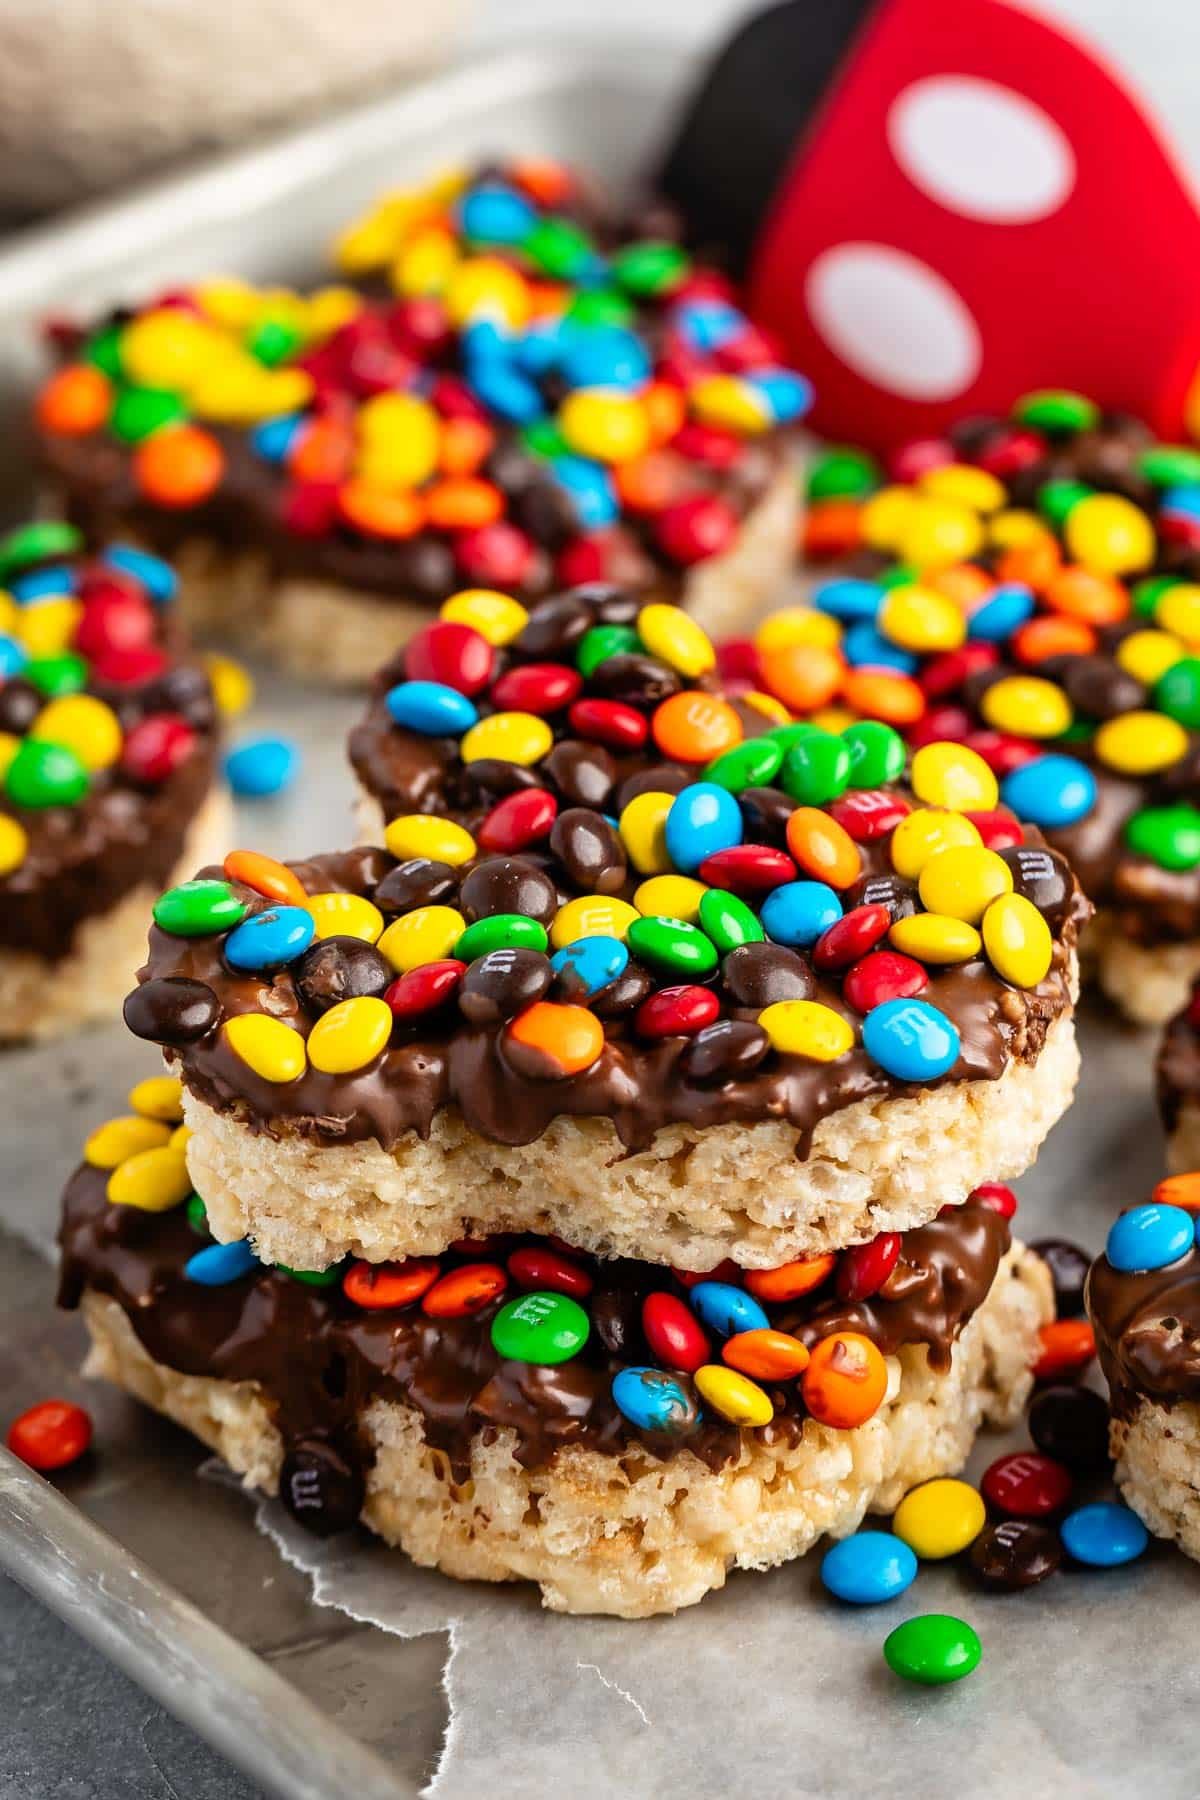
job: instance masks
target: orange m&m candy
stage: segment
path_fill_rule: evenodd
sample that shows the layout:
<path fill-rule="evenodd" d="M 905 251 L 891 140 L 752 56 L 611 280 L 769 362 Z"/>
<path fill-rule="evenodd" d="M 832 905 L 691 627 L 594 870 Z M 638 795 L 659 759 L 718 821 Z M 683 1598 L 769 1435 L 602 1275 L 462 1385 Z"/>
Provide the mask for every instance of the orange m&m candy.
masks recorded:
<path fill-rule="evenodd" d="M 450 418 L 442 421 L 438 450 L 438 465 L 445 475 L 473 475 L 484 462 L 494 446 L 495 433 L 485 421 L 468 418 Z"/>
<path fill-rule="evenodd" d="M 1160 1181 L 1153 1190 L 1152 1199 L 1159 1204 L 1178 1206 L 1186 1210 L 1200 1210 L 1200 1173 L 1192 1172 L 1170 1176 Z"/>
<path fill-rule="evenodd" d="M 529 1006 L 510 1023 L 505 1034 L 505 1045 L 510 1058 L 521 1073 L 543 1079 L 563 1078 L 584 1071 L 596 1061 L 604 1047 L 604 1031 L 600 1020 L 586 1008 L 574 1005 L 540 1001 Z"/>
<path fill-rule="evenodd" d="M 1062 568 L 1046 586 L 1046 602 L 1053 611 L 1099 626 L 1118 623 L 1128 616 L 1131 604 L 1128 592 L 1119 580 L 1073 565 Z"/>
<path fill-rule="evenodd" d="M 390 539 L 402 540 L 416 535 L 424 523 L 426 514 L 423 500 L 413 491 L 390 489 L 357 477 L 344 482 L 338 490 L 338 504 L 343 518 L 367 535 Z"/>
<path fill-rule="evenodd" d="M 301 432 L 287 459 L 288 472 L 300 482 L 339 482 L 348 472 L 353 452 L 353 439 L 345 425 L 336 419 L 314 419 Z"/>
<path fill-rule="evenodd" d="M 422 1309 L 428 1316 L 436 1318 L 455 1318 L 478 1312 L 505 1291 L 509 1281 L 505 1270 L 496 1263 L 479 1262 L 467 1264 L 441 1277 L 426 1291 L 422 1300 Z"/>
<path fill-rule="evenodd" d="M 140 491 L 155 505 L 170 508 L 184 508 L 199 504 L 212 494 L 220 482 L 225 466 L 224 453 L 219 442 L 207 431 L 195 426 L 179 425 L 160 430 L 138 444 L 133 457 L 133 472 Z"/>
<path fill-rule="evenodd" d="M 499 488 L 491 482 L 475 476 L 454 476 L 436 483 L 424 492 L 428 522 L 440 530 L 476 529 L 496 522 L 504 513 L 504 498 Z"/>
<path fill-rule="evenodd" d="M 853 1429 L 872 1417 L 884 1400 L 888 1383 L 887 1366 L 882 1353 L 870 1339 L 858 1333 L 843 1330 L 821 1340 L 812 1348 L 809 1364 L 802 1377 L 802 1395 L 808 1411 L 818 1422 L 840 1429 Z"/>
<path fill-rule="evenodd" d="M 757 1298 L 770 1304 L 783 1303 L 796 1299 L 821 1285 L 833 1271 L 837 1259 L 833 1253 L 824 1253 L 811 1258 L 797 1259 L 769 1270 L 747 1270 L 743 1279 L 747 1290 Z"/>
<path fill-rule="evenodd" d="M 1014 545 L 1003 552 L 996 566 L 996 578 L 1002 583 L 1017 583 L 1026 585 L 1037 591 L 1044 590 L 1057 573 L 1061 565 L 1061 554 L 1056 540 L 1048 532 L 1022 544 Z"/>
<path fill-rule="evenodd" d="M 613 482 L 622 504 L 632 512 L 652 514 L 661 511 L 681 493 L 683 469 L 680 458 L 672 451 L 652 450 L 641 456 L 616 466 L 613 472 Z"/>
<path fill-rule="evenodd" d="M 1014 633 L 1011 644 L 1014 655 L 1023 663 L 1032 665 L 1051 657 L 1067 654 L 1087 655 L 1094 651 L 1097 641 L 1094 629 L 1083 620 L 1063 615 L 1043 615 L 1029 620 Z"/>
<path fill-rule="evenodd" d="M 681 389 L 671 382 L 654 381 L 641 391 L 640 400 L 648 416 L 652 441 L 656 444 L 668 443 L 682 427 L 686 416 L 686 403 Z"/>
<path fill-rule="evenodd" d="M 720 699 L 698 691 L 685 691 L 671 696 L 659 705 L 652 718 L 652 732 L 657 745 L 668 758 L 685 763 L 705 763 L 742 741 L 743 729 L 739 716 L 732 706 Z"/>
<path fill-rule="evenodd" d="M 839 650 L 808 642 L 783 643 L 763 659 L 764 685 L 797 714 L 807 713 L 827 705 L 837 693 L 845 672 L 845 661 Z"/>
<path fill-rule="evenodd" d="M 274 859 L 253 851 L 235 850 L 226 855 L 222 869 L 228 879 L 237 881 L 276 902 L 303 907 L 307 906 L 308 896 L 300 881 L 290 869 Z"/>
<path fill-rule="evenodd" d="M 912 725 L 923 716 L 926 706 L 925 697 L 915 681 L 906 676 L 863 667 L 847 674 L 843 687 L 843 698 L 860 716 L 900 727 Z"/>
<path fill-rule="evenodd" d="M 435 1258 L 412 1258 L 401 1261 L 376 1264 L 356 1260 L 346 1272 L 342 1284 L 344 1293 L 355 1304 L 367 1310 L 380 1310 L 401 1308 L 412 1304 L 432 1288 L 440 1273 L 440 1262 Z"/>
<path fill-rule="evenodd" d="M 62 369 L 43 386 L 37 398 L 35 413 L 38 424 L 47 431 L 66 436 L 84 435 L 99 429 L 107 421 L 113 398 L 111 383 L 101 370 L 89 364 L 77 364 Z"/>
<path fill-rule="evenodd" d="M 802 1373 L 809 1364 L 810 1354 L 806 1346 L 797 1338 L 788 1333 L 770 1328 L 756 1328 L 736 1334 L 725 1341 L 721 1352 L 723 1361 L 740 1372 L 762 1381 L 788 1380 Z"/>
<path fill-rule="evenodd" d="M 815 878 L 839 890 L 850 887 L 862 873 L 862 856 L 858 846 L 841 824 L 817 807 L 798 807 L 789 817 L 786 828 L 787 847 L 799 866 Z"/>
<path fill-rule="evenodd" d="M 801 529 L 801 548 L 807 556 L 814 559 L 839 555 L 857 548 L 861 541 L 861 505 L 855 500 L 832 499 L 809 504 Z"/>
<path fill-rule="evenodd" d="M 1039 1331 L 1039 1354 L 1034 1366 L 1034 1373 L 1041 1380 L 1081 1368 L 1094 1357 L 1096 1348 L 1093 1328 L 1086 1319 L 1064 1319 L 1042 1326 Z"/>

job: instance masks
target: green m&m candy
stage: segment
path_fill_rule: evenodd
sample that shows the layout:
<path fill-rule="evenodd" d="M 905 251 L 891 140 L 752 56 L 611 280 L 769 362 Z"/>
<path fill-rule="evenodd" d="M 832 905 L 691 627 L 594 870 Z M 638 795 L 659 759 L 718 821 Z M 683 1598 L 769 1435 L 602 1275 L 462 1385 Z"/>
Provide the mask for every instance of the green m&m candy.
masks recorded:
<path fill-rule="evenodd" d="M 746 788 L 770 785 L 783 762 L 786 745 L 772 735 L 748 739 L 715 759 L 704 771 L 702 779 L 716 784 L 736 794 Z"/>
<path fill-rule="evenodd" d="M 186 415 L 185 407 L 177 395 L 167 390 L 144 388 L 130 388 L 119 394 L 113 406 L 109 423 L 113 434 L 124 443 L 138 443 L 164 427 L 182 420 Z"/>
<path fill-rule="evenodd" d="M 1024 425 L 1052 435 L 1073 433 L 1095 428 L 1101 417 L 1099 407 L 1087 397 L 1070 390 L 1052 389 L 1032 392 L 1021 398 L 1013 408 L 1013 417 Z"/>
<path fill-rule="evenodd" d="M 190 1228 L 199 1235 L 209 1235 L 206 1207 L 202 1197 L 197 1193 L 193 1193 L 186 1203 L 186 1216 Z"/>
<path fill-rule="evenodd" d="M 710 888 L 701 897 L 698 912 L 700 926 L 722 955 L 744 944 L 764 941 L 766 934 L 756 914 L 741 898 L 723 889 Z"/>
<path fill-rule="evenodd" d="M 1160 678 L 1153 689 L 1153 700 L 1157 709 L 1188 729 L 1200 729 L 1200 658 L 1185 657 L 1168 669 Z"/>
<path fill-rule="evenodd" d="M 549 458 L 567 454 L 569 448 L 556 423 L 549 419 L 539 419 L 522 427 L 520 433 L 521 442 L 533 454 Z"/>
<path fill-rule="evenodd" d="M 300 347 L 303 335 L 295 325 L 280 319 L 273 319 L 268 317 L 258 322 L 248 336 L 247 347 L 257 360 L 269 367 L 278 366 Z"/>
<path fill-rule="evenodd" d="M 1139 472 L 1156 486 L 1164 488 L 1200 484 L 1200 451 L 1188 446 L 1156 444 L 1141 452 L 1137 461 Z"/>
<path fill-rule="evenodd" d="M 918 583 L 921 577 L 921 571 L 910 565 L 900 564 L 879 574 L 874 578 L 878 586 L 885 591 L 898 587 L 906 587 Z"/>
<path fill-rule="evenodd" d="M 635 653 L 641 650 L 641 641 L 636 630 L 629 625 L 609 624 L 592 627 L 582 636 L 576 651 L 576 666 L 585 679 L 592 675 L 599 665 L 611 657 Z"/>
<path fill-rule="evenodd" d="M 850 763 L 849 785 L 855 788 L 874 788 L 896 779 L 904 772 L 907 748 L 898 733 L 885 724 L 875 721 L 861 721 L 848 726 L 841 735 L 849 751 Z"/>
<path fill-rule="evenodd" d="M 879 467 L 871 456 L 865 452 L 850 447 L 835 447 L 817 458 L 809 475 L 808 498 L 815 500 L 831 498 L 863 498 L 881 484 L 882 476 Z"/>
<path fill-rule="evenodd" d="M 79 692 L 85 686 L 88 676 L 88 666 L 84 658 L 74 651 L 65 651 L 32 659 L 22 671 L 22 677 L 33 685 L 46 697 L 53 698 Z"/>
<path fill-rule="evenodd" d="M 621 327 L 629 324 L 634 316 L 634 308 L 625 296 L 610 288 L 589 289 L 577 294 L 566 309 L 564 323 L 586 326 L 604 325 Z"/>
<path fill-rule="evenodd" d="M 522 252 L 542 271 L 555 278 L 569 280 L 590 261 L 594 254 L 592 242 L 584 231 L 569 221 L 561 218 L 542 218 L 531 230 L 521 244 Z"/>
<path fill-rule="evenodd" d="M 905 1679 L 925 1685 L 942 1685 L 959 1680 L 971 1673 L 980 1663 L 982 1648 L 978 1635 L 967 1623 L 949 1615 L 931 1613 L 909 1619 L 892 1631 L 884 1642 L 884 1656 L 892 1671 Z"/>
<path fill-rule="evenodd" d="M 648 240 L 629 245 L 612 259 L 612 272 L 618 283 L 630 293 L 647 296 L 659 295 L 670 292 L 686 277 L 691 264 L 686 253 L 673 243 Z"/>
<path fill-rule="evenodd" d="M 573 1298 L 554 1291 L 533 1291 L 506 1303 L 492 1320 L 491 1339 L 497 1354 L 506 1360 L 521 1361 L 537 1365 L 559 1364 L 577 1355 L 585 1345 L 590 1331 L 590 1316 Z"/>
<path fill-rule="evenodd" d="M 209 935 L 228 930 L 240 923 L 249 910 L 247 904 L 239 898 L 229 883 L 219 879 L 194 879 L 175 886 L 163 893 L 153 907 L 153 920 L 163 930 L 171 934 L 185 937 Z"/>
<path fill-rule="evenodd" d="M 1188 804 L 1181 804 L 1143 809 L 1129 819 L 1125 828 L 1125 841 L 1130 849 L 1165 869 L 1180 872 L 1189 871 L 1200 865 L 1200 811 Z"/>
<path fill-rule="evenodd" d="M 1131 591 L 1135 611 L 1139 616 L 1154 618 L 1159 601 L 1165 593 L 1181 583 L 1179 577 L 1168 575 L 1157 575 L 1144 578 L 1135 583 Z"/>
<path fill-rule="evenodd" d="M 802 805 L 820 806 L 840 796 L 849 784 L 852 764 L 851 750 L 841 736 L 817 730 L 792 745 L 785 758 L 779 780 L 784 790 Z"/>
<path fill-rule="evenodd" d="M 120 343 L 123 327 L 114 324 L 94 333 L 88 340 L 84 349 L 84 359 L 115 381 L 121 379 L 123 373 L 120 352 Z"/>
<path fill-rule="evenodd" d="M 478 919 L 464 931 L 455 945 L 454 957 L 466 963 L 504 948 L 520 948 L 544 952 L 549 941 L 545 928 L 530 916 L 514 913 L 501 913 Z"/>
<path fill-rule="evenodd" d="M 31 809 L 76 805 L 88 791 L 89 779 L 86 767 L 73 750 L 64 745 L 27 737 L 21 743 L 8 767 L 5 779 L 5 792 L 14 804 Z"/>
<path fill-rule="evenodd" d="M 1057 480 L 1045 483 L 1038 491 L 1037 501 L 1038 509 L 1049 522 L 1056 527 L 1061 527 L 1074 507 L 1082 501 L 1091 497 L 1096 490 L 1084 483 L 1067 480 Z"/>
<path fill-rule="evenodd" d="M 341 1282 L 346 1266 L 344 1259 L 323 1270 L 302 1270 L 279 1264 L 272 1265 L 277 1272 L 286 1275 L 290 1278 L 305 1285 L 320 1289 L 333 1287 Z"/>
<path fill-rule="evenodd" d="M 0 539 L 0 581 L 5 581 L 16 572 L 30 564 L 52 557 L 72 555 L 82 547 L 83 537 L 75 527 L 63 521 L 45 520 L 24 524 Z"/>
<path fill-rule="evenodd" d="M 688 923 L 655 915 L 635 919 L 628 927 L 626 942 L 633 954 L 653 968 L 692 977 L 702 977 L 716 970 L 719 959 L 716 947 L 704 931 Z"/>

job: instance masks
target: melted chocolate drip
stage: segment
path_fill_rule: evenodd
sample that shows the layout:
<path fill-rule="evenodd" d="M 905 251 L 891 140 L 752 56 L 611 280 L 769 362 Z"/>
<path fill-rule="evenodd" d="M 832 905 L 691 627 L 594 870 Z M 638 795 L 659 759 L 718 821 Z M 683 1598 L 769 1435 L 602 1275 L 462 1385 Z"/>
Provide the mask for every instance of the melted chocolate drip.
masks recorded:
<path fill-rule="evenodd" d="M 1095 1260 L 1088 1278 L 1086 1302 L 1096 1335 L 1098 1357 L 1110 1387 L 1113 1411 L 1129 1418 L 1144 1395 L 1162 1404 L 1200 1400 L 1200 1250 L 1193 1248 L 1184 1257 L 1159 1270 L 1131 1273 L 1114 1270 L 1104 1255 Z"/>

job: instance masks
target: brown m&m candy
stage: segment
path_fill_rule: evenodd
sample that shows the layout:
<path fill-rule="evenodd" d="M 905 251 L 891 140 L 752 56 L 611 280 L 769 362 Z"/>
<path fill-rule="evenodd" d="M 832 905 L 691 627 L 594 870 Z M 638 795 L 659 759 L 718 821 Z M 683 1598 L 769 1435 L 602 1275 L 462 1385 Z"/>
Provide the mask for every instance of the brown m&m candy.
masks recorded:
<path fill-rule="evenodd" d="M 216 1026 L 221 1016 L 221 1005 L 215 992 L 205 984 L 186 977 L 166 977 L 145 982 L 126 997 L 123 1008 L 124 1021 L 130 1031 L 139 1038 L 177 1048 L 198 1041 Z"/>
<path fill-rule="evenodd" d="M 1084 1310 L 1084 1289 L 1091 1261 L 1086 1252 L 1068 1240 L 1050 1238 L 1037 1241 L 1030 1246 L 1041 1258 L 1049 1268 L 1055 1292 L 1056 1314 L 1060 1320 L 1080 1317 Z"/>
<path fill-rule="evenodd" d="M 462 882 L 458 903 L 463 915 L 470 922 L 503 914 L 523 915 L 545 926 L 552 921 L 559 908 L 558 888 L 552 878 L 532 861 L 524 858 L 498 856 L 479 861 Z"/>
<path fill-rule="evenodd" d="M 279 1496 L 285 1508 L 305 1530 L 322 1537 L 332 1536 L 348 1530 L 357 1522 L 365 1497 L 365 1485 L 361 1470 L 334 1445 L 322 1439 L 305 1439 L 291 1447 L 284 1459 L 279 1477 Z"/>
<path fill-rule="evenodd" d="M 1067 1384 L 1057 1384 L 1045 1388 L 1035 1395 L 1030 1407 L 1027 1421 L 1031 1437 L 1040 1451 L 1075 1472 L 1101 1471 L 1109 1464 L 1109 1409 L 1101 1395 L 1088 1388 Z"/>
<path fill-rule="evenodd" d="M 320 1015 L 344 1000 L 382 995 L 393 979 L 393 971 L 379 951 L 361 939 L 349 936 L 335 936 L 317 941 L 304 953 L 295 971 L 295 984 L 300 997 L 311 1010 Z"/>
<path fill-rule="evenodd" d="M 1031 902 L 1045 917 L 1052 931 L 1060 926 L 1070 903 L 1073 889 L 1072 877 L 1065 859 L 1056 852 L 1038 844 L 1001 849 L 998 853 L 1011 870 L 1014 892 Z"/>
<path fill-rule="evenodd" d="M 767 942 L 758 942 L 738 946 L 725 957 L 721 976 L 731 997 L 740 1005 L 760 1011 L 779 1001 L 811 998 L 815 990 L 815 982 L 809 963 L 802 955 L 786 946 Z"/>
<path fill-rule="evenodd" d="M 520 947 L 502 947 L 489 952 L 469 964 L 459 992 L 459 1009 L 474 1024 L 486 1024 L 508 1019 L 546 995 L 554 979 L 554 972 L 548 958 L 540 952 Z"/>
<path fill-rule="evenodd" d="M 1057 1534 L 1053 1529 L 1029 1520 L 1008 1519 L 987 1528 L 974 1540 L 969 1552 L 969 1564 L 973 1573 L 983 1586 L 993 1591 L 1017 1591 L 1035 1585 L 1057 1570 L 1062 1562 L 1062 1551 Z"/>

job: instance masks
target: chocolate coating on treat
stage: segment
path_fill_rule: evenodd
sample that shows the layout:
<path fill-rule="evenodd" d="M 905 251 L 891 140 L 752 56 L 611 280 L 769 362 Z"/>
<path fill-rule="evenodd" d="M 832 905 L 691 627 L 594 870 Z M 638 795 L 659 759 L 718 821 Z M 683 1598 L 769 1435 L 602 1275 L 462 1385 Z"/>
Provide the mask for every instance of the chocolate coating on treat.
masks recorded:
<path fill-rule="evenodd" d="M 153 637 L 147 648 L 157 653 L 161 667 L 136 682 L 109 679 L 98 661 L 86 656 L 87 674 L 79 691 L 111 708 L 126 738 L 142 721 L 170 714 L 191 729 L 193 740 L 187 754 L 162 780 L 145 780 L 118 761 L 90 772 L 87 792 L 75 804 L 31 807 L 16 804 L 0 786 L 0 813 L 18 821 L 27 838 L 21 864 L 0 878 L 0 950 L 31 953 L 52 965 L 70 955 L 78 929 L 88 919 L 106 914 L 138 886 L 162 887 L 179 864 L 190 827 L 213 785 L 218 745 L 216 710 L 208 677 L 167 608 L 153 606 Z M 0 683 L 0 732 L 25 738 L 51 697 L 18 676 Z M 106 565 L 70 558 L 76 576 L 102 581 L 111 592 L 140 590 Z M 20 569 L 22 577 L 49 565 L 35 561 Z"/>
<path fill-rule="evenodd" d="M 1098 1359 L 1109 1384 L 1113 1413 L 1129 1418 L 1143 1396 L 1163 1405 L 1200 1400 L 1200 1250 L 1193 1247 L 1185 1256 L 1161 1269 L 1133 1273 L 1115 1270 L 1102 1254 L 1093 1264 L 1087 1281 L 1086 1304 L 1095 1331 Z"/>
<path fill-rule="evenodd" d="M 718 1469 L 739 1452 L 739 1429 L 707 1410 L 684 1438 L 670 1441 L 638 1432 L 618 1411 L 611 1397 L 611 1378 L 621 1367 L 651 1361 L 641 1328 L 641 1300 L 654 1290 L 686 1294 L 669 1271 L 638 1262 L 580 1259 L 597 1284 L 585 1302 L 593 1327 L 582 1353 L 553 1367 L 501 1360 L 491 1344 L 491 1323 L 502 1301 L 455 1320 L 430 1318 L 417 1303 L 402 1310 L 362 1311 L 336 1285 L 319 1289 L 268 1269 L 218 1288 L 187 1281 L 183 1264 L 203 1243 L 181 1209 L 156 1215 L 106 1201 L 106 1172 L 84 1165 L 71 1177 L 64 1195 L 60 1303 L 72 1308 L 88 1290 L 115 1298 L 150 1356 L 180 1373 L 259 1383 L 270 1406 L 292 1468 L 311 1469 L 314 1443 L 332 1445 L 344 1465 L 362 1465 L 358 1425 L 366 1405 L 375 1398 L 398 1400 L 420 1412 L 428 1441 L 448 1456 L 456 1480 L 467 1478 L 472 1439 L 496 1426 L 513 1427 L 518 1461 L 528 1468 L 545 1467 L 563 1445 L 616 1453 L 635 1440 L 664 1457 L 678 1443 Z M 770 1311 L 773 1324 L 810 1342 L 849 1328 L 871 1337 L 885 1355 L 924 1344 L 932 1367 L 945 1373 L 958 1335 L 986 1297 L 1010 1242 L 1008 1224 L 985 1205 L 971 1202 L 904 1236 L 899 1262 L 879 1295 L 847 1307 L 822 1290 Z M 762 1431 L 768 1443 L 797 1433 L 805 1415 L 798 1383 L 770 1388 L 777 1415 Z M 318 1491 L 318 1523 L 337 1512 L 345 1481 L 331 1477 L 325 1452 L 315 1453 L 322 1466 L 305 1481 Z M 503 1239 L 487 1246 L 498 1262 L 525 1240 Z M 469 1259 L 446 1255 L 443 1270 Z"/>
<path fill-rule="evenodd" d="M 1200 1032 L 1194 1018 L 1197 1002 L 1193 1001 L 1167 1025 L 1159 1047 L 1156 1063 L 1156 1085 L 1159 1108 L 1168 1135 L 1176 1129 L 1183 1108 L 1200 1098 Z"/>

